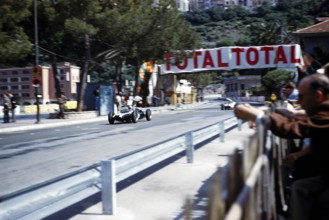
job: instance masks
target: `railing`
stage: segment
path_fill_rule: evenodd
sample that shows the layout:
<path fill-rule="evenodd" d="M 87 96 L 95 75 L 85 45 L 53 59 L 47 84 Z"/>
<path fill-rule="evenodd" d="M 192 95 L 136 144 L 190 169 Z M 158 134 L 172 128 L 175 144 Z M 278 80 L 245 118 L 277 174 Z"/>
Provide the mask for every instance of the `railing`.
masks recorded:
<path fill-rule="evenodd" d="M 285 174 L 283 172 L 281 161 L 285 153 L 289 146 L 287 141 L 271 134 L 267 128 L 266 117 L 258 118 L 255 133 L 249 137 L 244 144 L 242 153 L 238 151 L 234 152 L 229 158 L 228 169 L 225 177 L 221 179 L 222 175 L 218 175 L 216 186 L 226 185 L 228 188 L 218 187 L 212 187 L 215 189 L 211 194 L 208 205 L 207 219 L 212 220 L 216 220 L 221 219 L 230 220 L 247 219 L 245 220 L 264 219 L 278 219 L 278 213 L 283 213 L 287 211 L 287 203 L 284 192 Z M 223 181 L 226 181 L 230 184 L 224 184 Z"/>
<path fill-rule="evenodd" d="M 41 219 L 57 212 L 97 193 L 101 192 L 102 196 L 103 214 L 115 214 L 116 210 L 116 183 L 117 183 L 154 165 L 180 153 L 185 152 L 187 156 L 187 163 L 193 163 L 193 154 L 195 145 L 199 144 L 218 135 L 221 142 L 224 142 L 224 133 L 235 126 L 241 126 L 240 122 L 234 117 L 232 117 L 201 129 L 191 131 L 167 140 L 117 157 L 102 161 L 100 163 L 60 177 L 38 185 L 7 195 L 0 197 L 0 220 L 23 219 Z"/>

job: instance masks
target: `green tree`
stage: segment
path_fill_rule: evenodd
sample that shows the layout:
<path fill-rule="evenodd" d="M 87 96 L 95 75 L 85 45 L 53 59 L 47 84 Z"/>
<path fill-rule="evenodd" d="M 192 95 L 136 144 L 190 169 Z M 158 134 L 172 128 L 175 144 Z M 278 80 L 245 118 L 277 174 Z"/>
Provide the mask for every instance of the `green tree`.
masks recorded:
<path fill-rule="evenodd" d="M 280 90 L 283 85 L 289 81 L 292 81 L 294 77 L 294 73 L 291 71 L 280 69 L 277 69 L 269 71 L 262 76 L 261 80 L 262 84 L 266 89 L 268 92 L 267 96 L 268 95 L 275 93 L 277 97 L 280 97 Z"/>
<path fill-rule="evenodd" d="M 31 50 L 32 46 L 27 35 L 24 31 L 22 24 L 22 21 L 32 15 L 28 9 L 31 4 L 31 0 L 24 0 L 16 1 L 6 0 L 2 0 L 0 6 L 0 15 L 1 13 L 0 22 L 0 67 L 6 67 L 14 65 L 18 65 L 27 57 Z"/>
<path fill-rule="evenodd" d="M 59 2 L 55 5 L 51 5 L 49 1 L 45 1 L 40 4 L 40 29 L 41 35 L 40 48 L 43 48 L 43 62 L 50 62 L 54 64 L 59 60 L 67 60 L 68 58 L 81 67 L 81 87 L 78 99 L 78 111 L 82 111 L 84 93 L 86 85 L 87 74 L 95 72 L 103 62 L 111 63 L 114 67 L 114 81 L 121 83 L 122 79 L 122 68 L 126 64 L 131 64 L 138 67 L 144 59 L 161 59 L 164 53 L 173 49 L 193 49 L 198 41 L 198 37 L 191 27 L 176 9 L 175 0 L 165 1 L 160 1 L 155 6 L 151 0 L 126 0 L 122 1 L 102 0 L 91 1 L 85 0 L 64 0 Z"/>

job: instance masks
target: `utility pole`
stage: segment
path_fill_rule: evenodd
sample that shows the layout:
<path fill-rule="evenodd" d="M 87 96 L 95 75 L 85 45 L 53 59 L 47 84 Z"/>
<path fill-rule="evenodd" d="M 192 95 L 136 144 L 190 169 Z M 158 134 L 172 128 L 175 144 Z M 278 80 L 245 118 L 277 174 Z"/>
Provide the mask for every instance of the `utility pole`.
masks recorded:
<path fill-rule="evenodd" d="M 35 38 L 35 65 L 34 69 L 39 69 L 39 56 L 38 39 L 38 24 L 37 7 L 37 0 L 34 0 L 34 20 Z M 35 82 L 39 82 L 39 84 L 32 83 L 35 89 L 36 107 L 37 107 L 36 118 L 36 124 L 40 122 L 40 112 L 38 88 L 39 88 L 40 84 L 40 80 Z M 42 73 L 38 73 L 41 74 L 42 76 Z M 42 72 L 42 69 L 41 70 Z"/>

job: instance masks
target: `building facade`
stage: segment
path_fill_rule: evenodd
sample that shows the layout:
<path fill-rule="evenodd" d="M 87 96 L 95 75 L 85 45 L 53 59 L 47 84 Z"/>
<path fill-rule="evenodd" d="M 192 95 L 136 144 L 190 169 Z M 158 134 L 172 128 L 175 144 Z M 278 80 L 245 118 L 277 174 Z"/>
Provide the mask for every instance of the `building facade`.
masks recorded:
<path fill-rule="evenodd" d="M 189 11 L 190 7 L 189 0 L 176 0 L 176 4 L 179 11 L 184 12 Z"/>
<path fill-rule="evenodd" d="M 224 80 L 225 92 L 226 97 L 230 97 L 233 98 L 238 99 L 241 97 L 249 97 L 253 95 L 251 91 L 251 88 L 261 87 L 261 76 L 259 75 L 250 75 L 248 76 L 235 76 L 227 78 Z"/>
<path fill-rule="evenodd" d="M 270 5 L 274 5 L 276 4 L 276 0 L 190 0 L 189 3 L 194 6 L 192 7 L 201 10 L 207 9 L 216 6 L 224 7 L 235 6 L 240 6 L 250 11 L 254 11 L 257 7 L 261 6 L 264 2 L 268 2 Z M 180 0 L 176 0 L 178 1 Z"/>
<path fill-rule="evenodd" d="M 41 84 L 37 87 L 33 86 L 32 82 L 33 78 L 33 67 L 10 68 L 6 68 L 0 69 L 0 93 L 2 94 L 7 91 L 11 93 L 16 97 L 18 104 L 23 105 L 33 105 L 36 101 L 36 92 L 38 92 L 40 99 L 41 104 L 56 103 L 55 88 L 55 84 L 54 75 L 51 67 L 46 66 L 42 66 L 41 77 Z M 80 68 L 69 63 L 61 63 L 57 65 L 59 74 L 58 74 L 60 85 L 62 91 L 68 99 L 73 100 L 77 100 L 77 85 L 80 81 Z"/>
<path fill-rule="evenodd" d="M 305 66 L 301 67 L 303 72 L 314 73 L 316 69 L 329 62 L 329 60 L 324 58 L 329 56 L 329 17 L 321 17 L 317 18 L 317 22 L 313 25 L 300 29 L 294 32 L 293 35 L 297 40 L 297 41 L 302 47 L 302 49 L 307 52 L 304 56 L 304 60 Z M 314 59 L 315 55 L 322 56 L 323 60 L 319 61 Z M 310 56 L 306 55 L 309 54 Z"/>

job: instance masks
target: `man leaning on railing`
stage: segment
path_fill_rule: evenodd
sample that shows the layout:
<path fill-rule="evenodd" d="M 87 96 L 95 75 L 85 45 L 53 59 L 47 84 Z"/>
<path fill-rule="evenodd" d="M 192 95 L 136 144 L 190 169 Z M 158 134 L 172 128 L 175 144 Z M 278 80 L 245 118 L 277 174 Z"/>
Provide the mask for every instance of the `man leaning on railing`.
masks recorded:
<path fill-rule="evenodd" d="M 306 115 L 300 115 L 293 117 L 288 117 L 282 114 L 274 112 L 266 112 L 261 109 L 255 108 L 247 104 L 240 104 L 235 107 L 234 112 L 235 116 L 241 120 L 254 122 L 258 116 L 266 114 L 268 118 L 269 128 L 273 134 L 283 138 L 291 139 L 302 138 L 310 138 L 310 147 L 308 152 L 313 159 L 316 170 L 313 176 L 297 180 L 292 184 L 289 213 L 292 220 L 315 219 L 329 219 L 329 148 L 326 140 L 329 136 L 329 79 L 323 74 L 315 73 L 301 79 L 298 85 L 299 94 L 298 97 L 298 102 L 305 111 Z"/>

